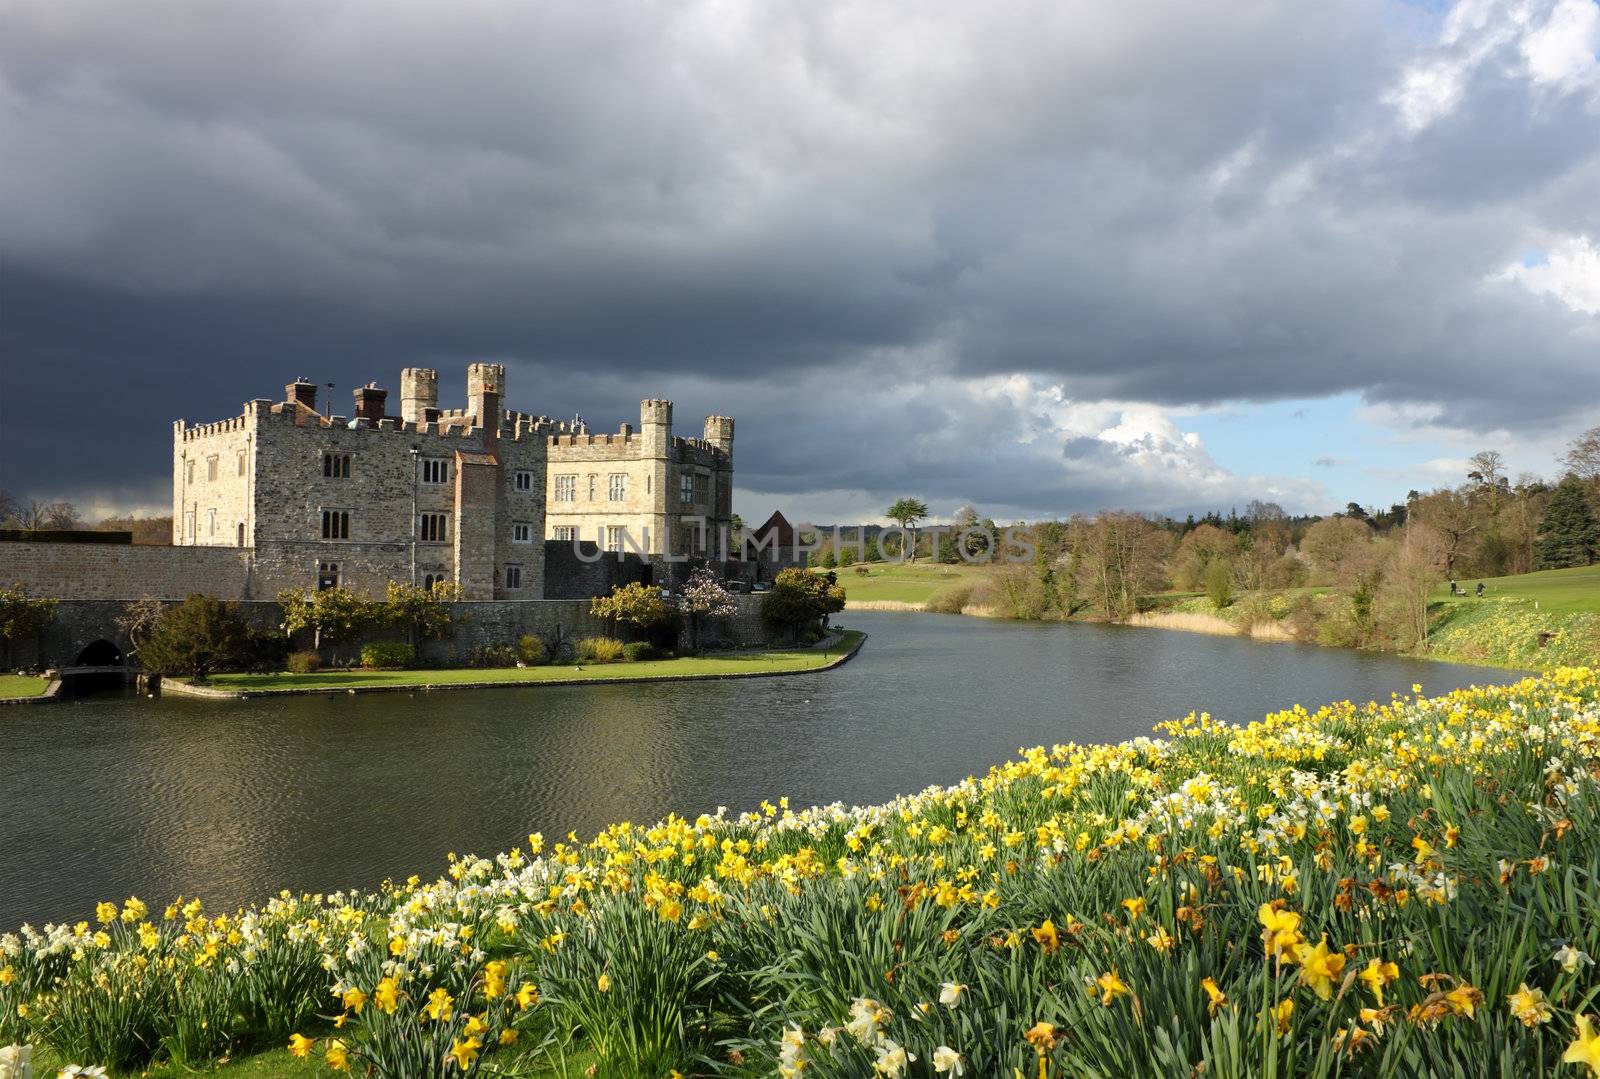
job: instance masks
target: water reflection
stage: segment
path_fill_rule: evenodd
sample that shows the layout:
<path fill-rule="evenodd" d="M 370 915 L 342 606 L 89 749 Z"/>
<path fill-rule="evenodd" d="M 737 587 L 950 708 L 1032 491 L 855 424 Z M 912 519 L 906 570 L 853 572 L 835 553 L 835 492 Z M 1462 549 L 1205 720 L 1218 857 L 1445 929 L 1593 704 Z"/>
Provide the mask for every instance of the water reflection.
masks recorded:
<path fill-rule="evenodd" d="M 1150 732 L 1152 724 L 1200 708 L 1229 721 L 1248 721 L 1275 707 L 1387 696 L 1420 680 L 1430 692 L 1513 677 L 1506 672 L 1323 649 L 1121 627 L 1036 625 L 870 611 L 846 619 L 874 635 L 859 658 L 835 672 L 791 678 L 640 687 L 613 686 L 215 703 L 114 697 L 12 712 L 0 722 L 0 926 L 85 917 L 96 900 L 136 894 L 157 903 L 179 893 L 203 895 L 213 907 L 258 900 L 282 887 L 321 890 L 441 871 L 446 851 L 492 853 L 518 844 L 529 831 L 590 833 L 614 821 L 754 807 L 761 799 L 787 793 L 796 804 L 872 801 L 965 777 L 1032 744 L 1116 740 Z"/>

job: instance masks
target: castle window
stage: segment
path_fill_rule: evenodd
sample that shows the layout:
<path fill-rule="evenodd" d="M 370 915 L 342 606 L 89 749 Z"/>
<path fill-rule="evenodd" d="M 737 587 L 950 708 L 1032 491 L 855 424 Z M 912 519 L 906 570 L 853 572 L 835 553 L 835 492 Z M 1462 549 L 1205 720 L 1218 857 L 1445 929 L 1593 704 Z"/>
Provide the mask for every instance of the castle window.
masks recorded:
<path fill-rule="evenodd" d="M 709 477 L 703 473 L 694 475 L 694 501 L 698 504 L 706 504 L 708 500 Z"/>
<path fill-rule="evenodd" d="M 425 513 L 418 516 L 418 539 L 424 542 L 445 542 L 449 540 L 448 529 L 448 515 L 440 513 Z"/>
<path fill-rule="evenodd" d="M 626 481 L 627 477 L 625 473 L 613 473 L 608 476 L 608 501 L 624 501 L 626 497 Z"/>
<path fill-rule="evenodd" d="M 243 477 L 246 472 L 246 465 L 247 457 L 246 453 L 241 451 L 237 456 L 237 475 Z"/>
<path fill-rule="evenodd" d="M 340 586 L 340 565 L 336 562 L 321 561 L 318 565 L 317 588 L 320 591 L 335 589 Z"/>
<path fill-rule="evenodd" d="M 576 528 L 573 526 L 556 526 L 553 530 L 553 538 L 558 541 L 570 542 L 576 539 Z"/>
<path fill-rule="evenodd" d="M 443 484 L 449 481 L 449 461 L 445 459 L 431 458 L 424 458 L 421 462 L 421 482 L 427 484 Z"/>
<path fill-rule="evenodd" d="M 684 504 L 692 504 L 694 501 L 694 477 L 690 474 L 685 473 L 680 476 L 680 501 Z"/>
<path fill-rule="evenodd" d="M 588 499 L 592 502 L 596 497 L 596 488 L 597 478 L 596 474 L 588 474 Z"/>
<path fill-rule="evenodd" d="M 195 463 L 192 459 L 186 462 L 185 472 L 186 482 L 189 485 L 193 485 L 195 480 Z"/>
<path fill-rule="evenodd" d="M 242 521 L 237 524 L 237 547 L 245 547 L 245 525 Z"/>
<path fill-rule="evenodd" d="M 217 480 L 219 468 L 219 458 L 216 456 L 212 456 L 207 459 L 207 480 L 213 482 Z"/>
<path fill-rule="evenodd" d="M 521 567 L 517 565 L 508 565 L 505 570 L 505 587 L 508 589 L 520 589 L 522 584 Z"/>
<path fill-rule="evenodd" d="M 512 525 L 512 542 L 522 544 L 528 544 L 532 542 L 533 536 L 532 524 L 523 522 L 517 522 Z"/>
<path fill-rule="evenodd" d="M 350 533 L 350 511 L 324 509 L 321 513 L 321 537 L 326 540 L 348 540 Z"/>
<path fill-rule="evenodd" d="M 576 475 L 560 475 L 555 477 L 554 484 L 554 501 L 559 502 L 574 502 L 576 498 Z"/>
<path fill-rule="evenodd" d="M 427 573 L 423 575 L 423 582 L 422 587 L 427 590 L 432 590 L 436 585 L 445 583 L 445 578 L 443 574 L 435 573 Z"/>
<path fill-rule="evenodd" d="M 516 492 L 530 492 L 533 488 L 533 473 L 530 471 L 523 470 L 515 472 L 513 484 Z"/>
<path fill-rule="evenodd" d="M 213 537 L 216 535 L 216 518 L 217 512 L 215 508 L 208 510 L 208 534 Z"/>
<path fill-rule="evenodd" d="M 322 474 L 325 478 L 349 478 L 351 474 L 351 458 L 349 454 L 328 452 L 323 454 L 322 463 L 323 467 Z"/>
<path fill-rule="evenodd" d="M 620 553 L 623 549 L 623 537 L 624 529 L 620 526 L 608 526 L 605 531 L 606 539 L 606 548 L 607 552 Z"/>
<path fill-rule="evenodd" d="M 189 511 L 185 516 L 185 522 L 188 538 L 192 543 L 197 537 L 196 511 Z"/>

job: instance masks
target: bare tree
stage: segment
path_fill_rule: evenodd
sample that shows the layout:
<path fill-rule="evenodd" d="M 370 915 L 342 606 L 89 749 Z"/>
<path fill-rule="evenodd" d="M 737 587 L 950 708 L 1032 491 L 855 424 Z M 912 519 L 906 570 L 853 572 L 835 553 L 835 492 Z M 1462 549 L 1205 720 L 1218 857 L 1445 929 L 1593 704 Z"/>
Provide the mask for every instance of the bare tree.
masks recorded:
<path fill-rule="evenodd" d="M 75 506 L 69 501 L 58 501 L 46 507 L 44 513 L 44 522 L 43 527 L 50 529 L 67 530 L 79 528 L 82 523 L 81 516 Z"/>
<path fill-rule="evenodd" d="M 8 490 L 0 489 L 0 526 L 4 526 L 15 520 L 19 507 L 17 499 Z"/>
<path fill-rule="evenodd" d="M 1505 461 L 1503 455 L 1493 450 L 1483 450 L 1471 456 L 1468 461 L 1469 469 L 1468 478 L 1476 482 L 1492 488 L 1498 487 L 1504 472 Z"/>
<path fill-rule="evenodd" d="M 1564 469 L 1589 482 L 1600 482 L 1600 425 L 1589 429 L 1570 442 L 1565 453 L 1556 458 Z"/>
<path fill-rule="evenodd" d="M 1164 582 L 1166 561 L 1171 543 L 1171 535 L 1139 513 L 1102 513 L 1085 532 L 1084 567 L 1090 586 L 1108 619 L 1123 620 L 1137 612 L 1139 598 Z"/>
<path fill-rule="evenodd" d="M 1470 501 L 1459 492 L 1451 489 L 1440 489 L 1417 499 L 1411 509 L 1410 518 L 1432 527 L 1444 540 L 1445 573 L 1452 578 L 1455 573 L 1455 564 L 1464 552 L 1467 539 L 1479 530 L 1479 524 Z"/>

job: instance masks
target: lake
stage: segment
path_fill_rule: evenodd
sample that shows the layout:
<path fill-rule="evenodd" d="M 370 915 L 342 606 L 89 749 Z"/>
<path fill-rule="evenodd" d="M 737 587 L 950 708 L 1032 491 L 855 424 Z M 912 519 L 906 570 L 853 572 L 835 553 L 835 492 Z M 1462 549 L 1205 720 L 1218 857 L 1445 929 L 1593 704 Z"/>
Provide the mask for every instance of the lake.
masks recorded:
<path fill-rule="evenodd" d="M 231 702 L 107 695 L 55 706 L 0 709 L 0 933 L 21 923 L 89 919 L 96 901 L 138 895 L 157 909 L 178 893 L 202 896 L 213 911 L 263 899 L 279 889 L 328 890 L 443 873 L 447 851 L 490 855 L 522 843 L 531 830 L 555 839 L 573 829 L 586 838 L 611 822 L 750 808 L 786 793 L 795 806 L 829 802 L 866 803 L 975 775 L 1032 744 L 1121 741 L 1195 709 L 1238 723 L 1299 702 L 1311 708 L 1334 699 L 1385 699 L 1420 682 L 1430 694 L 1472 683 L 1512 681 L 1516 673 L 1352 651 L 1129 627 L 1011 622 L 900 612 L 848 612 L 839 622 L 872 634 L 855 660 L 829 673 L 741 681 L 293 698 Z"/>

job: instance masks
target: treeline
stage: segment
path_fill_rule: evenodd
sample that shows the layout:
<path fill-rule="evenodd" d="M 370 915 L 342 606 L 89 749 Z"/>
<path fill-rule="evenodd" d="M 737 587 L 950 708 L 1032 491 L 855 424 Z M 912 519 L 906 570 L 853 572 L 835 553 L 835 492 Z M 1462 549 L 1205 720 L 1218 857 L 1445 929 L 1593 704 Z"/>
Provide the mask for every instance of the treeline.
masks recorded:
<path fill-rule="evenodd" d="M 1035 549 L 1029 562 L 989 562 L 987 570 L 932 600 L 931 609 L 951 612 L 978 609 L 1011 618 L 1042 619 L 1090 616 L 1118 621 L 1201 592 L 1208 609 L 1241 626 L 1275 622 L 1286 636 L 1332 644 L 1411 650 L 1426 647 L 1430 618 L 1429 595 L 1441 583 L 1592 564 L 1600 557 L 1600 427 L 1574 440 L 1561 460 L 1567 473 L 1553 486 L 1530 474 L 1508 479 L 1501 453 L 1486 450 L 1473 456 L 1461 485 L 1408 494 L 1406 501 L 1376 513 L 1354 503 L 1330 517 L 1292 517 L 1274 502 L 1252 501 L 1244 511 L 1178 519 L 1134 512 L 1105 512 L 1012 527 Z M 966 560 L 947 532 L 943 540 L 915 539 L 917 555 L 950 564 Z M 994 523 L 964 508 L 960 522 L 997 536 Z"/>
<path fill-rule="evenodd" d="M 156 545 L 171 544 L 172 518 L 168 516 L 145 517 L 136 515 L 109 516 L 90 524 L 75 504 L 68 500 L 49 501 L 38 499 L 22 500 L 0 488 L 0 528 L 34 530 L 67 530 L 124 531 L 132 533 L 132 541 L 137 544 Z"/>

